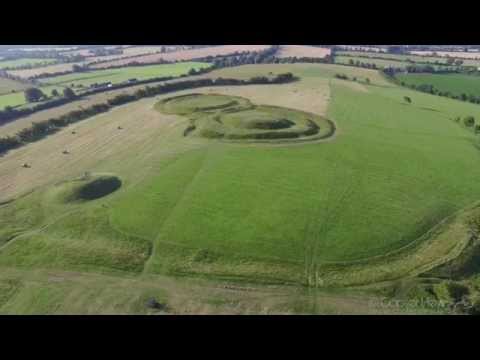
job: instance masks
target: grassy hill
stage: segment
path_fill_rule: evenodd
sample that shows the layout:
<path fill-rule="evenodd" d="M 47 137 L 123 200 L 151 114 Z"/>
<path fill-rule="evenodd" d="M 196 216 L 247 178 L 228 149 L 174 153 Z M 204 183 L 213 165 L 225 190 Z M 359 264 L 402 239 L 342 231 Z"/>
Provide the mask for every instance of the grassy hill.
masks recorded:
<path fill-rule="evenodd" d="M 256 284 L 309 285 L 325 291 L 334 286 L 364 285 L 418 275 L 458 255 L 468 242 L 465 229 L 454 224 L 455 215 L 480 199 L 478 138 L 451 120 L 457 116 L 480 116 L 480 108 L 474 105 L 404 89 L 388 83 L 375 71 L 334 65 L 312 64 L 252 65 L 216 71 L 206 76 L 241 78 L 290 71 L 302 79 L 292 84 L 208 88 L 177 92 L 174 96 L 201 94 L 226 96 L 211 111 L 217 111 L 225 100 L 240 97 L 260 106 L 274 106 L 317 115 L 335 122 L 336 134 L 328 139 L 291 144 L 236 142 L 184 135 L 192 120 L 186 114 L 166 112 L 157 105 L 173 94 L 139 101 L 69 127 L 48 138 L 7 154 L 0 164 L 2 200 L 17 199 L 0 207 L 0 267 L 23 285 L 38 270 L 57 273 L 82 272 L 77 278 L 76 293 L 89 286 L 89 280 L 100 286 L 111 279 L 139 279 L 136 287 L 123 290 L 125 306 L 111 307 L 105 298 L 94 312 L 109 311 L 142 312 L 137 301 L 150 291 L 161 291 L 151 283 L 152 279 L 174 276 L 197 276 L 212 282 L 223 280 Z M 17 284 L 0 286 L 6 300 L 0 304 L 0 312 L 23 311 L 54 312 L 55 308 L 35 306 L 32 293 L 23 291 L 13 297 Z M 77 196 L 97 178 L 118 178 L 122 185 L 93 199 Z M 78 311 L 88 305 L 68 306 L 63 285 L 51 285 L 46 303 L 56 302 L 63 312 Z M 297 304 L 277 304 L 271 308 L 299 312 Z M 357 77 L 357 82 L 334 79 L 337 72 Z M 412 104 L 405 104 L 404 96 L 412 97 Z M 179 312 L 187 307 L 174 302 Z M 119 291 L 111 290 L 111 302 Z M 23 162 L 32 165 L 29 169 L 21 168 Z M 315 307 L 315 311 L 326 312 L 325 307 Z M 161 287 L 171 292 L 173 285 Z"/>

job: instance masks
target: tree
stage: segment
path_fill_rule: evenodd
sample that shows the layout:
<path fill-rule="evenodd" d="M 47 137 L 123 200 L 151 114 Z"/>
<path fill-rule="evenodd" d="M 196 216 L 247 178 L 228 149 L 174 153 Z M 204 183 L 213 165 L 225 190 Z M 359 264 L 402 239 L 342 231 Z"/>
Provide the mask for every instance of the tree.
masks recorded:
<path fill-rule="evenodd" d="M 475 120 L 473 116 L 468 116 L 464 118 L 464 122 L 465 126 L 469 127 L 473 127 L 475 123 Z"/>
<path fill-rule="evenodd" d="M 25 91 L 25 97 L 26 101 L 30 103 L 33 102 L 37 102 L 41 100 L 43 98 L 45 98 L 45 95 L 40 89 L 36 88 L 30 88 L 26 90 Z"/>
<path fill-rule="evenodd" d="M 51 96 L 54 97 L 58 97 L 60 95 L 57 89 L 53 89 L 51 93 Z"/>
<path fill-rule="evenodd" d="M 410 105 L 412 102 L 412 101 L 410 97 L 406 96 L 404 98 L 405 102 L 409 103 Z"/>
<path fill-rule="evenodd" d="M 67 87 L 63 90 L 63 96 L 70 99 L 75 98 L 76 96 L 74 92 L 71 88 Z"/>
<path fill-rule="evenodd" d="M 85 70 L 86 69 L 82 66 L 77 64 L 74 64 L 72 67 L 73 72 L 81 72 Z"/>

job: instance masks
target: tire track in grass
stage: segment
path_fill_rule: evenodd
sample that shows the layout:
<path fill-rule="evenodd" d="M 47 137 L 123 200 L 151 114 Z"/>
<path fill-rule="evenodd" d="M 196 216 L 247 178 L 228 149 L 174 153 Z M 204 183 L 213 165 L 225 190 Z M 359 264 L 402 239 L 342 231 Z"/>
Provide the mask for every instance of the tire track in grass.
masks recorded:
<path fill-rule="evenodd" d="M 159 227 L 158 233 L 152 243 L 152 249 L 151 254 L 147 261 L 146 261 L 144 266 L 143 273 L 146 273 L 151 266 L 150 265 L 155 258 L 156 254 L 156 243 L 160 241 L 161 243 L 160 237 L 162 233 L 162 230 L 164 226 L 173 215 L 175 211 L 184 198 L 189 189 L 198 177 L 199 173 L 200 173 L 204 166 L 205 160 L 207 157 L 209 149 L 201 150 L 199 151 L 203 151 L 202 157 L 196 170 L 186 186 L 183 189 L 173 207 L 170 211 L 168 216 L 166 216 Z"/>

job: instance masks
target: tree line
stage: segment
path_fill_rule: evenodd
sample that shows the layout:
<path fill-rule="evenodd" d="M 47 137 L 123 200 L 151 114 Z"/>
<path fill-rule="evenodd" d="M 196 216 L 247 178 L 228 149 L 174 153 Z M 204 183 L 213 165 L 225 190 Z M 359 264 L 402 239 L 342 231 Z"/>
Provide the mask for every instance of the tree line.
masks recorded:
<path fill-rule="evenodd" d="M 138 90 L 131 94 L 121 94 L 109 99 L 106 103 L 96 104 L 79 110 L 75 110 L 61 116 L 38 122 L 34 122 L 31 126 L 20 131 L 14 136 L 9 136 L 0 138 L 0 155 L 10 150 L 39 140 L 69 125 L 101 113 L 107 112 L 114 107 L 118 106 L 144 98 L 151 97 L 171 92 L 201 87 L 220 86 L 235 86 L 259 84 L 280 84 L 298 80 L 292 73 L 284 73 L 271 78 L 261 76 L 252 78 L 245 80 L 225 78 L 209 79 L 198 79 L 181 81 L 166 83 L 155 86 L 148 86 Z"/>

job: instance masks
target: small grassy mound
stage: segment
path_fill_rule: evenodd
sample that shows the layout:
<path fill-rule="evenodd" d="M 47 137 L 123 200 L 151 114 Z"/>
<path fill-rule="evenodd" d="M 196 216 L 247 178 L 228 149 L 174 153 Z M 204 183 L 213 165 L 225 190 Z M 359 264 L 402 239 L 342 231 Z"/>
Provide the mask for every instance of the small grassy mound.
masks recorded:
<path fill-rule="evenodd" d="M 335 128 L 332 122 L 317 115 L 280 107 L 257 105 L 252 104 L 249 100 L 239 97 L 220 95 L 189 94 L 166 99 L 157 104 L 156 108 L 163 113 L 180 115 L 188 117 L 190 122 L 184 132 L 184 136 L 199 136 L 205 138 L 238 141 L 275 141 L 284 140 L 293 141 L 302 139 L 309 140 L 315 140 L 328 137 L 334 134 Z"/>
<path fill-rule="evenodd" d="M 77 180 L 61 184 L 60 194 L 60 198 L 65 202 L 92 201 L 109 195 L 117 190 L 122 186 L 122 182 L 118 177 L 109 175 L 104 175 L 100 176 L 91 176 Z"/>

